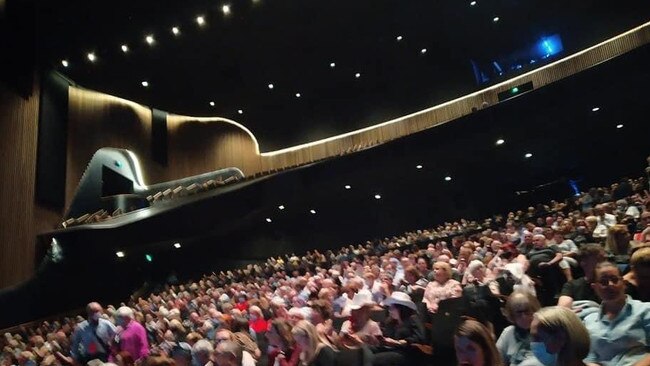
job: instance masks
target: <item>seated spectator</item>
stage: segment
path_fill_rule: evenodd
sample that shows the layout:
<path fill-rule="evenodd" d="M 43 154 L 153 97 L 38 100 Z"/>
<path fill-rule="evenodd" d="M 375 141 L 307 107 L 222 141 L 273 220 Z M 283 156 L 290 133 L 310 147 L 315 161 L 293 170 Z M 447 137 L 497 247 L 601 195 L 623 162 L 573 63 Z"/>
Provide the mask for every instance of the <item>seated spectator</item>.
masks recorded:
<path fill-rule="evenodd" d="M 534 315 L 531 325 L 531 335 L 533 340 L 531 343 L 532 352 L 537 361 L 544 365 L 552 365 L 585 366 L 583 359 L 588 355 L 590 347 L 590 340 L 588 332 L 584 325 L 576 315 L 571 310 L 561 307 L 549 307 L 538 310 Z"/>
<path fill-rule="evenodd" d="M 300 365 L 309 366 L 335 366 L 335 350 L 325 343 L 321 342 L 315 327 L 307 321 L 302 320 L 298 322 L 292 329 L 292 334 L 298 347 L 300 350 Z"/>
<path fill-rule="evenodd" d="M 503 362 L 495 346 L 493 338 L 490 332 L 484 325 L 477 321 L 473 320 L 465 320 L 459 326 L 454 338 L 456 357 L 458 361 L 458 365 L 467 366 L 502 366 Z"/>
<path fill-rule="evenodd" d="M 202 340 L 198 341 L 192 348 L 192 357 L 195 361 L 196 365 L 201 366 L 212 366 L 213 364 L 211 360 L 212 355 L 214 350 L 212 344 L 207 340 Z"/>
<path fill-rule="evenodd" d="M 567 308 L 572 309 L 578 313 L 581 313 L 583 309 L 599 305 L 600 299 L 594 291 L 592 285 L 594 281 L 595 269 L 597 264 L 605 260 L 605 252 L 600 244 L 585 244 L 579 249 L 578 260 L 580 265 L 585 275 L 564 284 L 558 301 L 558 305 Z M 580 302 L 575 304 L 574 308 L 574 302 Z"/>
<path fill-rule="evenodd" d="M 592 238 L 599 241 L 603 240 L 607 237 L 607 233 L 608 227 L 601 223 L 599 223 L 597 216 L 588 216 L 584 219 L 587 226 L 587 234 Z"/>
<path fill-rule="evenodd" d="M 530 328 L 534 313 L 541 308 L 538 299 L 529 293 L 513 292 L 509 297 L 506 303 L 504 312 L 506 317 L 513 325 L 506 327 L 501 334 L 496 342 L 496 346 L 505 364 L 514 366 L 521 365 L 532 356 Z"/>
<path fill-rule="evenodd" d="M 246 319 L 242 317 L 237 317 L 233 319 L 231 328 L 233 340 L 237 342 L 244 350 L 252 355 L 255 360 L 259 360 L 261 356 L 261 351 L 258 346 L 255 340 L 251 334 L 250 328 Z"/>
<path fill-rule="evenodd" d="M 249 325 L 252 330 L 257 334 L 259 334 L 267 331 L 268 327 L 268 321 L 264 317 L 261 309 L 257 306 L 251 306 L 249 309 Z"/>
<path fill-rule="evenodd" d="M 603 225 L 610 228 L 617 224 L 617 221 L 615 215 L 606 212 L 607 208 L 605 204 L 596 205 L 593 211 L 595 216 L 597 217 L 598 223 L 599 225 Z"/>
<path fill-rule="evenodd" d="M 317 333 L 321 341 L 334 349 L 338 343 L 338 336 L 333 326 L 332 315 L 332 306 L 330 302 L 323 300 L 316 300 L 311 303 L 311 314 L 310 321 L 316 328 Z"/>
<path fill-rule="evenodd" d="M 174 361 L 176 366 L 192 366 L 192 348 L 187 344 L 182 343 L 172 349 L 170 355 Z"/>
<path fill-rule="evenodd" d="M 70 349 L 72 358 L 80 364 L 84 364 L 93 359 L 98 359 L 107 362 L 110 354 L 110 345 L 116 333 L 116 327 L 109 321 L 101 317 L 103 310 L 100 304 L 96 302 L 92 302 L 87 305 L 86 309 L 87 315 L 87 319 L 78 324 L 73 335 Z"/>
<path fill-rule="evenodd" d="M 242 360 L 242 349 L 236 342 L 230 341 L 223 341 L 216 346 L 214 358 L 217 366 L 242 366 L 246 365 Z"/>
<path fill-rule="evenodd" d="M 296 345 L 291 332 L 291 326 L 284 320 L 276 319 L 271 321 L 266 337 L 270 346 L 268 352 L 268 365 L 276 365 L 276 357 L 277 359 L 277 365 L 281 366 L 292 365 L 296 365 L 299 359 L 300 350 L 296 349 Z"/>
<path fill-rule="evenodd" d="M 630 265 L 631 271 L 624 276 L 623 278 L 626 284 L 626 292 L 634 299 L 645 302 L 650 302 L 650 246 L 640 248 L 634 251 L 630 259 Z"/>
<path fill-rule="evenodd" d="M 433 268 L 434 276 L 434 280 L 428 283 L 424 293 L 423 301 L 426 305 L 429 312 L 435 313 L 438 309 L 438 305 L 441 300 L 452 298 L 457 298 L 462 296 L 462 289 L 459 282 L 451 278 L 452 274 L 452 270 L 449 263 L 439 261 L 434 264 Z"/>
<path fill-rule="evenodd" d="M 625 272 L 629 263 L 630 259 L 629 253 L 630 249 L 630 240 L 631 238 L 627 226 L 618 224 L 610 227 L 608 230 L 606 241 L 606 249 L 611 261 L 617 264 L 621 270 L 621 272 Z"/>
<path fill-rule="evenodd" d="M 428 283 L 427 279 L 420 273 L 416 266 L 411 265 L 404 269 L 404 280 L 399 288 L 401 292 L 404 292 L 411 295 L 415 292 L 420 291 L 421 293 L 420 295 L 421 297 Z"/>
<path fill-rule="evenodd" d="M 645 365 L 650 363 L 650 347 L 648 343 L 650 339 L 650 303 L 645 303 L 632 299 L 625 294 L 625 284 L 617 266 L 609 262 L 602 262 L 596 266 L 594 289 L 602 300 L 600 312 L 590 314 L 583 320 L 591 338 L 591 351 L 585 360 L 588 364 L 609 365 Z"/>
<path fill-rule="evenodd" d="M 556 246 L 548 246 L 544 235 L 540 234 L 536 234 L 533 238 L 534 247 L 530 250 L 526 256 L 530 262 L 530 266 L 528 272 L 533 279 L 537 281 L 536 292 L 542 304 L 550 304 L 554 303 L 554 297 L 559 291 L 559 285 L 560 279 L 557 275 L 560 271 L 559 263 L 562 259 L 562 254 L 558 251 Z"/>
<path fill-rule="evenodd" d="M 243 366 L 254 366 L 261 353 L 256 343 L 249 339 L 239 336 L 227 329 L 219 329 L 216 334 L 215 342 L 217 346 L 224 342 L 234 342 L 240 349 L 238 359 Z M 257 358 L 253 357 L 257 354 Z"/>
<path fill-rule="evenodd" d="M 350 319 L 345 321 L 341 326 L 340 335 L 340 340 L 343 346 L 349 348 L 354 348 L 359 347 L 364 344 L 373 345 L 378 345 L 379 341 L 378 337 L 382 337 L 382 333 L 378 323 L 370 319 L 370 309 L 376 305 L 372 300 L 372 296 L 368 290 L 360 290 L 353 298 L 350 305 L 351 312 Z"/>

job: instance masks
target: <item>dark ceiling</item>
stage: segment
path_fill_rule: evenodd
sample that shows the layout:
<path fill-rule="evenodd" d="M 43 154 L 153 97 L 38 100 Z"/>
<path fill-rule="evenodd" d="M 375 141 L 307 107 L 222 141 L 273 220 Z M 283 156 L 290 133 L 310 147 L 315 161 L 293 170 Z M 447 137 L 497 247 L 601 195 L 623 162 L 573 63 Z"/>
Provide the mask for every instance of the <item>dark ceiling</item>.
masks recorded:
<path fill-rule="evenodd" d="M 175 2 L 116 0 L 107 2 L 42 2 L 38 3 L 37 38 L 39 61 L 44 67 L 53 66 L 82 86 L 109 93 L 174 113 L 228 117 L 244 124 L 257 136 L 263 152 L 349 131 L 428 107 L 479 88 L 470 61 L 487 63 L 530 45 L 544 36 L 561 34 L 565 50 L 553 59 L 596 43 L 642 23 L 650 18 L 650 1 L 550 1 L 478 0 L 474 6 L 467 0 L 409 0 L 340 0 L 318 1 L 292 0 L 196 0 Z M 199 27 L 195 20 L 198 15 L 205 16 L 205 26 Z M 86 59 L 87 52 L 94 52 L 97 59 L 93 64 Z M 156 42 L 151 46 L 144 41 L 150 33 Z M 230 15 L 223 15 L 223 5 L 230 6 Z M 176 37 L 170 30 L 174 25 L 181 31 Z M 126 54 L 120 48 L 123 43 L 129 47 Z M 66 69 L 60 63 L 64 59 L 70 64 Z M 145 80 L 150 84 L 145 88 L 140 84 Z M 530 65 L 516 72 L 526 72 Z"/>

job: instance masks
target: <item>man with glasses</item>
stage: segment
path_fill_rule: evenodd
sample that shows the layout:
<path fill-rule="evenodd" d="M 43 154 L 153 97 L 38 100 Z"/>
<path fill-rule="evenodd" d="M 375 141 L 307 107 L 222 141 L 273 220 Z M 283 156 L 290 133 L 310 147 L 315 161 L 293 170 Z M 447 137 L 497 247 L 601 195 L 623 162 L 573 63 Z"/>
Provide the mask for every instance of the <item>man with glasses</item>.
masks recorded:
<path fill-rule="evenodd" d="M 650 365 L 650 304 L 634 300 L 625 294 L 626 285 L 617 266 L 609 262 L 603 262 L 597 265 L 595 272 L 595 281 L 592 285 L 593 289 L 602 300 L 600 311 L 587 316 L 584 321 L 591 338 L 591 351 L 585 361 L 588 365 L 635 366 Z"/>

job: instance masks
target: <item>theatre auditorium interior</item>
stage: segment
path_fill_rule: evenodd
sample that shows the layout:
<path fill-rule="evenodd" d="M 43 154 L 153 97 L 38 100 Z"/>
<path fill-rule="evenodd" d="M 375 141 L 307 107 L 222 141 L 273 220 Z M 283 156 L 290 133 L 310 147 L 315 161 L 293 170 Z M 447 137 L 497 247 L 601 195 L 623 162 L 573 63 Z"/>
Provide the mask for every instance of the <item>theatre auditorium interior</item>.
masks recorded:
<path fill-rule="evenodd" d="M 0 366 L 297 366 L 448 365 L 493 366 L 565 365 L 650 366 L 650 1 L 385 0 L 308 0 L 74 1 L 0 0 Z"/>

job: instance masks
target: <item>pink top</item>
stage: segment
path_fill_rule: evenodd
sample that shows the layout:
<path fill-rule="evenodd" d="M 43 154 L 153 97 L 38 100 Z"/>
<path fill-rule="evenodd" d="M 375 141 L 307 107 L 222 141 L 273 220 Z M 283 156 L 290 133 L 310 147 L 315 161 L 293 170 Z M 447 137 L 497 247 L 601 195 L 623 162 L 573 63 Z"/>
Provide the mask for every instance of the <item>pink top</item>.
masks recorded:
<path fill-rule="evenodd" d="M 125 351 L 129 353 L 135 361 L 145 358 L 149 355 L 149 348 L 146 331 L 142 325 L 136 321 L 131 321 L 122 331 L 118 333 L 119 341 L 118 347 L 119 351 Z"/>
<path fill-rule="evenodd" d="M 438 309 L 438 303 L 442 300 L 453 298 L 457 298 L 462 296 L 462 288 L 459 282 L 450 278 L 442 285 L 436 281 L 429 282 L 425 290 L 423 299 L 422 301 L 426 304 L 429 311 L 435 313 Z"/>

